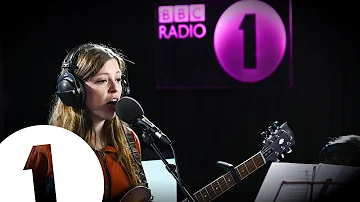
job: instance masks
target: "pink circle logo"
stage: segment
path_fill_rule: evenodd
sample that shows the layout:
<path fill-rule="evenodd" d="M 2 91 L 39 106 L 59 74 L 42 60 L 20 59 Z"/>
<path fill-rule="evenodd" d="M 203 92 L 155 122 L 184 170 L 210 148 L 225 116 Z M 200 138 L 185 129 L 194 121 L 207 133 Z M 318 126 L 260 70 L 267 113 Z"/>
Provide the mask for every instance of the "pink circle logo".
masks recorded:
<path fill-rule="evenodd" d="M 275 10 L 269 5 L 259 0 L 242 0 L 233 4 L 225 10 L 217 22 L 214 33 L 214 48 L 217 59 L 226 73 L 233 78 L 241 82 L 252 83 L 258 82 L 270 76 L 278 67 L 284 56 L 286 48 L 286 32 L 285 27 L 281 18 Z"/>

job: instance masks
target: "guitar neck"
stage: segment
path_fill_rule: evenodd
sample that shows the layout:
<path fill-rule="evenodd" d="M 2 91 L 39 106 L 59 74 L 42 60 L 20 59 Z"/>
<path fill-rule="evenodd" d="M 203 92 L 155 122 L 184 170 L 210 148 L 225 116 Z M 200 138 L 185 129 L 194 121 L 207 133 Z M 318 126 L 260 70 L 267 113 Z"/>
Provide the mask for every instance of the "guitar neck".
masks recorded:
<path fill-rule="evenodd" d="M 235 185 L 236 185 L 236 181 L 235 180 L 231 174 L 231 172 L 229 171 L 198 191 L 194 193 L 194 195 L 199 202 L 209 202 L 213 200 Z M 258 153 L 248 159 L 234 168 L 238 176 L 242 180 L 261 167 L 266 163 L 263 157 L 261 152 L 258 152 Z M 182 201 L 183 202 L 190 202 L 189 198 Z"/>

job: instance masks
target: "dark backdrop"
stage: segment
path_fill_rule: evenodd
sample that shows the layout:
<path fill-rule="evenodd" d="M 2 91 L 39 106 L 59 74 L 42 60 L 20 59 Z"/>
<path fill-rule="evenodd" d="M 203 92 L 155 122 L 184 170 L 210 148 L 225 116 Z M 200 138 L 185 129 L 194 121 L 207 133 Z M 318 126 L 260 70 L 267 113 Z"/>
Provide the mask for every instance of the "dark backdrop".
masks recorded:
<path fill-rule="evenodd" d="M 4 127 L 2 136 L 5 137 L 24 127 L 46 123 L 49 102 L 55 89 L 56 79 L 62 60 L 69 49 L 77 44 L 90 41 L 110 44 L 123 50 L 136 65 L 129 68 L 132 96 L 140 102 L 145 111 L 145 115 L 168 135 L 174 144 L 179 160 L 182 177 L 192 190 L 197 191 L 225 172 L 215 164 L 218 159 L 237 165 L 262 149 L 260 133 L 274 121 L 288 122 L 296 137 L 296 143 L 291 154 L 282 161 L 305 163 L 316 163 L 318 154 L 328 137 L 360 132 L 359 117 L 359 82 L 355 71 L 358 67 L 358 34 L 355 7 L 335 2 L 316 2 L 301 3 L 297 1 L 293 2 L 294 64 L 294 85 L 289 89 L 282 90 L 262 89 L 253 87 L 223 90 L 156 90 L 153 48 L 154 31 L 152 6 L 150 2 L 146 4 L 127 4 L 120 1 L 103 3 L 99 1 L 82 3 L 68 2 L 49 4 L 32 3 L 27 2 L 21 6 L 13 4 L 1 8 L 11 12 L 3 15 L 1 51 L 1 86 L 3 95 Z M 254 201 L 269 166 L 265 166 L 245 180 L 242 185 L 237 185 L 220 197 L 218 201 L 234 201 L 235 197 L 239 201 Z M 144 159 L 155 159 L 154 153 L 143 144 L 145 153 Z M 167 147 L 159 145 L 164 152 L 170 151 Z"/>

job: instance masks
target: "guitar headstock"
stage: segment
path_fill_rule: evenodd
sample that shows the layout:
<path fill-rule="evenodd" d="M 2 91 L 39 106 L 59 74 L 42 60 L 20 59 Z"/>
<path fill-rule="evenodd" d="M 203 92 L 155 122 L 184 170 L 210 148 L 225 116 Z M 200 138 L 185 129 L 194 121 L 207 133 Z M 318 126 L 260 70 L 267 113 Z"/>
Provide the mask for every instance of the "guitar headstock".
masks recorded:
<path fill-rule="evenodd" d="M 268 131 L 265 131 L 261 133 L 264 139 L 263 144 L 263 148 L 261 152 L 266 162 L 272 161 L 273 162 L 274 161 L 278 162 L 280 157 L 284 159 L 284 153 L 291 153 L 292 151 L 291 147 L 295 144 L 294 134 L 293 133 L 291 129 L 287 124 L 286 122 L 279 126 L 279 122 L 275 121 L 272 126 L 268 127 Z"/>

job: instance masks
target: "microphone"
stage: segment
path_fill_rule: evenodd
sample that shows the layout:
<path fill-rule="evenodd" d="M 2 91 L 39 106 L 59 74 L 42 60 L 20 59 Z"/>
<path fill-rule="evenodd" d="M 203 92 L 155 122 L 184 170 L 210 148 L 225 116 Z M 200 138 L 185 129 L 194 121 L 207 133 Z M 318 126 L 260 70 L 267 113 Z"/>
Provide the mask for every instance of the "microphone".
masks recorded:
<path fill-rule="evenodd" d="M 134 99 L 128 96 L 123 96 L 115 105 L 115 111 L 118 117 L 126 123 L 138 126 L 143 130 L 147 131 L 152 135 L 156 137 L 162 142 L 168 145 L 171 145 L 171 141 L 169 139 L 163 132 L 144 116 L 144 112 L 140 104 Z"/>

